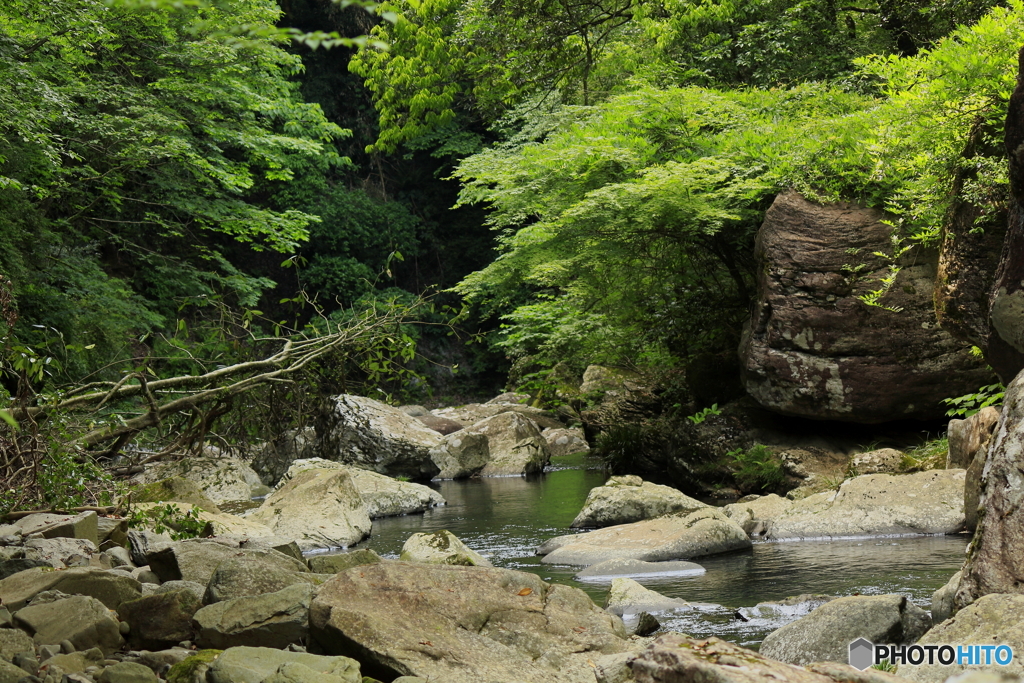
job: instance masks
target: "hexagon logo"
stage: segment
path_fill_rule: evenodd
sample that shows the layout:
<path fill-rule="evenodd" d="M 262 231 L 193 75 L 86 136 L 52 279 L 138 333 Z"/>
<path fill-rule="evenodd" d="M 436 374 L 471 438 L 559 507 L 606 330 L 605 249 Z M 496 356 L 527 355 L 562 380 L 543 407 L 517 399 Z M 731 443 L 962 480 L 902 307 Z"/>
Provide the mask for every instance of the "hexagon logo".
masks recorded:
<path fill-rule="evenodd" d="M 864 638 L 859 638 L 849 644 L 849 656 L 848 661 L 851 666 L 862 671 L 873 665 L 873 660 L 874 644 Z"/>

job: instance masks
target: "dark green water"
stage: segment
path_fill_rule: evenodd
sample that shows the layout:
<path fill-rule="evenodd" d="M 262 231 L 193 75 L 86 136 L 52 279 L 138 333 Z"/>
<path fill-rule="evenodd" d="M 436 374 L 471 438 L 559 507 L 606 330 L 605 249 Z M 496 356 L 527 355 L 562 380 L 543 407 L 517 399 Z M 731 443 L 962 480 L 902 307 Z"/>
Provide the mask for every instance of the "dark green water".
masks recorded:
<path fill-rule="evenodd" d="M 749 647 L 758 645 L 765 635 L 785 623 L 785 619 L 744 622 L 733 617 L 736 608 L 804 593 L 840 595 L 901 593 L 928 610 L 932 592 L 944 584 L 963 562 L 967 536 L 930 536 L 837 541 L 758 543 L 749 551 L 695 560 L 706 568 L 705 575 L 693 577 L 665 577 L 640 580 L 646 586 L 664 594 L 708 606 L 686 612 L 667 612 L 656 615 L 666 628 L 701 637 L 715 635 Z M 604 605 L 608 583 L 582 583 L 572 579 L 578 568 L 541 565 L 533 550 L 545 539 L 571 532 L 567 527 L 579 511 L 590 489 L 603 483 L 607 475 L 598 469 L 587 469 L 588 463 L 581 458 L 561 459 L 553 471 L 533 478 L 509 477 L 431 483 L 449 502 L 424 514 L 374 520 L 371 538 L 356 547 L 371 548 L 386 557 L 397 557 L 410 534 L 448 529 L 473 549 L 489 557 L 496 566 L 532 572 L 546 580 L 576 586 L 589 593 L 599 605 Z"/>

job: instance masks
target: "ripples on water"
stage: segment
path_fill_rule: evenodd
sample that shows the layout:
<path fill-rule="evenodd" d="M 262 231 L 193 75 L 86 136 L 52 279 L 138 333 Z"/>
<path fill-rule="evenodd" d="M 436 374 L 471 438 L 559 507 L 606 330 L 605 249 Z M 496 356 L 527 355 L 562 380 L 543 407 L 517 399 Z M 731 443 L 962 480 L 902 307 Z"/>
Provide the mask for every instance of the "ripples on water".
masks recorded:
<path fill-rule="evenodd" d="M 708 571 L 697 577 L 653 577 L 640 580 L 648 589 L 705 606 L 686 612 L 665 612 L 657 615 L 665 628 L 701 637 L 715 635 L 748 647 L 756 647 L 765 636 L 794 617 L 744 621 L 734 618 L 736 608 L 804 593 L 839 595 L 901 593 L 928 610 L 932 592 L 943 585 L 963 562 L 967 536 L 932 536 L 755 544 L 751 551 L 696 559 Z M 532 572 L 548 581 L 569 584 L 586 591 L 600 605 L 604 605 L 609 584 L 574 581 L 573 576 L 579 568 L 541 565 L 533 550 L 544 540 L 573 531 L 567 528 L 581 508 L 590 488 L 603 484 L 606 475 L 598 469 L 587 469 L 586 460 L 566 459 L 545 475 L 530 478 L 507 477 L 431 483 L 449 502 L 424 514 L 374 520 L 371 538 L 357 547 L 373 549 L 385 557 L 397 558 L 406 539 L 414 533 L 448 529 L 475 550 L 487 556 L 496 566 Z"/>

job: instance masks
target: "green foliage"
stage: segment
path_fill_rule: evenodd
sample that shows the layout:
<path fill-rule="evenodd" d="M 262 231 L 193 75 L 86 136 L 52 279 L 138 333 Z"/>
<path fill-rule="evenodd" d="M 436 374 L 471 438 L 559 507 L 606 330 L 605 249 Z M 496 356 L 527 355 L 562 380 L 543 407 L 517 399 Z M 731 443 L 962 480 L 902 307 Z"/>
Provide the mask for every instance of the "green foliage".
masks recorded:
<path fill-rule="evenodd" d="M 731 458 L 735 468 L 733 475 L 737 482 L 743 490 L 764 491 L 771 491 L 776 489 L 785 482 L 785 473 L 777 457 L 767 446 L 756 444 L 748 450 L 738 449 L 729 452 L 727 456 Z"/>
<path fill-rule="evenodd" d="M 659 450 L 662 445 L 657 431 L 644 424 L 628 422 L 614 425 L 599 435 L 594 450 L 594 455 L 602 460 L 613 475 L 633 474 L 636 460 L 644 457 L 645 453 Z"/>
<path fill-rule="evenodd" d="M 958 397 L 943 399 L 943 403 L 951 407 L 946 412 L 947 416 L 958 418 L 965 418 L 975 414 L 985 407 L 1002 405 L 1005 395 L 1005 386 L 999 383 L 980 387 L 977 392 L 964 395 Z"/>
<path fill-rule="evenodd" d="M 870 668 L 881 671 L 894 674 L 898 671 L 898 665 L 893 664 L 887 659 L 885 659 L 880 662 L 871 666 Z"/>
<path fill-rule="evenodd" d="M 145 528 L 159 534 L 168 534 L 174 541 L 206 536 L 210 536 L 210 525 L 199 517 L 199 508 L 191 506 L 186 510 L 181 509 L 177 503 L 169 503 L 162 505 L 157 505 L 141 510 L 133 507 L 128 516 L 129 526 L 135 528 Z"/>
<path fill-rule="evenodd" d="M 703 423 L 709 416 L 721 414 L 721 410 L 718 409 L 718 404 L 716 403 L 708 407 L 706 407 L 693 415 L 687 416 L 687 419 L 691 421 L 694 425 Z"/>
<path fill-rule="evenodd" d="M 904 472 L 932 470 L 933 469 L 945 469 L 949 450 L 948 437 L 939 437 L 928 441 L 905 452 L 900 463 L 900 470 Z"/>

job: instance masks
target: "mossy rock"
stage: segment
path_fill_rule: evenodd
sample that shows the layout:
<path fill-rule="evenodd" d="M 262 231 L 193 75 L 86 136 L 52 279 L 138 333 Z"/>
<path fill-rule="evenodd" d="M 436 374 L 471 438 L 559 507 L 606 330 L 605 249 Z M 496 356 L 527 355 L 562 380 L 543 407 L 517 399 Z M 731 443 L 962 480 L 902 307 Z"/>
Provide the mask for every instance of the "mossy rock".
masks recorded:
<path fill-rule="evenodd" d="M 207 667 L 224 651 L 214 649 L 198 650 L 195 655 L 191 656 L 172 666 L 168 671 L 166 677 L 167 683 L 192 683 L 194 675 L 200 672 L 200 667 Z"/>
<path fill-rule="evenodd" d="M 194 505 L 208 512 L 217 514 L 221 512 L 217 505 L 198 488 L 195 483 L 182 477 L 174 476 L 147 485 L 137 490 L 133 496 L 134 502 L 180 502 Z"/>

